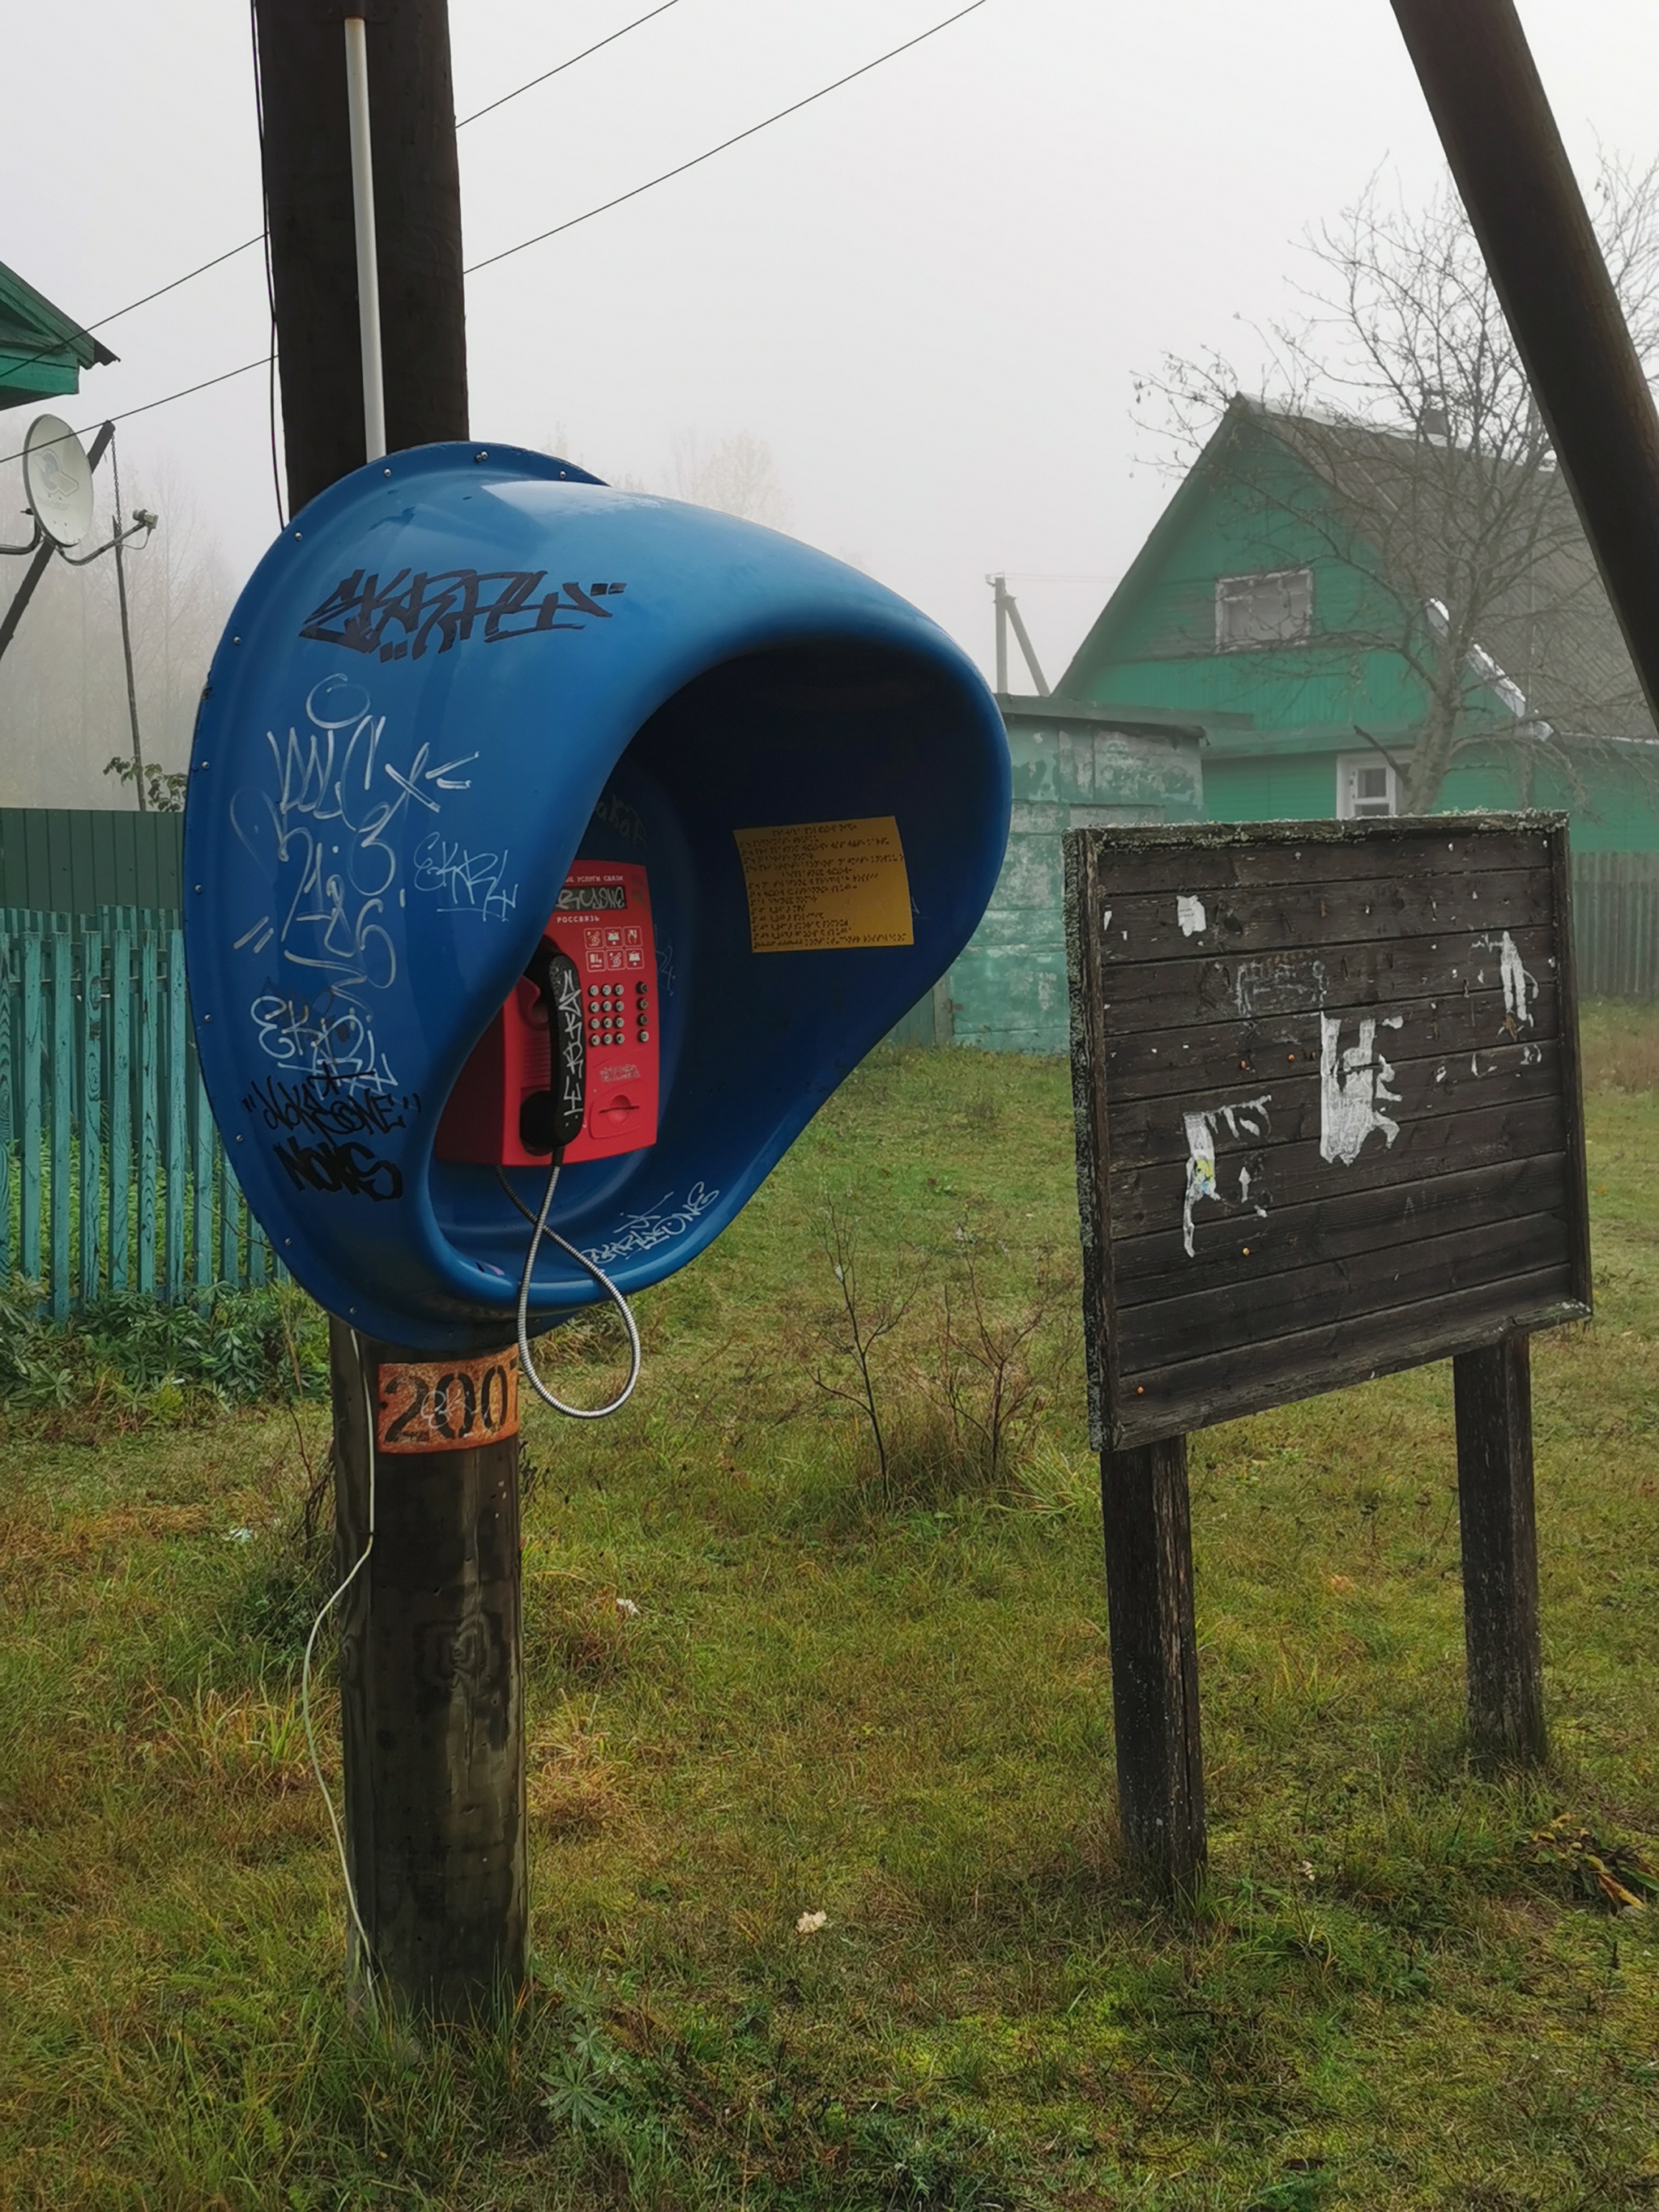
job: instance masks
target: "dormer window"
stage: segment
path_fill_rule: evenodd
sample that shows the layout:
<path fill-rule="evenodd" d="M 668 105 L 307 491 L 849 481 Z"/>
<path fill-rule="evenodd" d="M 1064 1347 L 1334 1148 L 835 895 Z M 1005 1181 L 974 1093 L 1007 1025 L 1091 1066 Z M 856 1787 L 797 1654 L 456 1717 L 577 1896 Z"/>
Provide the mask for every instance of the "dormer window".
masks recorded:
<path fill-rule="evenodd" d="M 1310 568 L 1299 568 L 1218 578 L 1216 586 L 1216 641 L 1218 652 L 1304 642 L 1311 633 L 1312 578 Z"/>
<path fill-rule="evenodd" d="M 1337 793 L 1337 815 L 1340 819 L 1389 818 L 1399 812 L 1398 778 L 1393 767 L 1374 754 L 1341 757 L 1338 763 Z"/>

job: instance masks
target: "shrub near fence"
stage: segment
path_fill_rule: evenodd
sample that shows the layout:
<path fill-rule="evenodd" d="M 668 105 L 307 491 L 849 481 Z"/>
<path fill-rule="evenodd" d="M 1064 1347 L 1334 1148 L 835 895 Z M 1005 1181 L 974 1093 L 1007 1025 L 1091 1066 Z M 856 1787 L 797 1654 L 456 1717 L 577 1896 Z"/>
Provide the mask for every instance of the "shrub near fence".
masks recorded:
<path fill-rule="evenodd" d="M 283 1273 L 245 1206 L 201 1082 L 188 1019 L 182 937 L 173 915 L 112 907 L 83 917 L 0 909 L 0 1280 L 15 1273 L 44 1285 L 56 1317 L 112 1291 L 133 1289 L 170 1300 L 223 1284 L 253 1285 Z"/>
<path fill-rule="evenodd" d="M 1572 866 L 1575 951 L 1580 994 L 1608 996 L 1652 1002 L 1659 1000 L 1659 854 L 1589 852 L 1575 855 Z"/>

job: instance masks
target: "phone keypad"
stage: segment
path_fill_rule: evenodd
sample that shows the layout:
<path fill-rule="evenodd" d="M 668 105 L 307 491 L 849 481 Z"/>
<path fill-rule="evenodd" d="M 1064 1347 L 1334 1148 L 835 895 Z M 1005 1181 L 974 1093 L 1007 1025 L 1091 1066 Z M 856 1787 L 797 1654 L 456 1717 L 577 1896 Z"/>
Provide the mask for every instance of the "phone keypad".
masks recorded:
<path fill-rule="evenodd" d="M 586 992 L 586 1039 L 590 1047 L 621 1046 L 629 1042 L 629 1029 L 632 1027 L 634 1041 L 644 1045 L 651 1042 L 650 985 L 641 980 L 634 984 L 631 994 L 625 984 L 589 984 Z M 627 1001 L 632 996 L 631 1017 Z"/>

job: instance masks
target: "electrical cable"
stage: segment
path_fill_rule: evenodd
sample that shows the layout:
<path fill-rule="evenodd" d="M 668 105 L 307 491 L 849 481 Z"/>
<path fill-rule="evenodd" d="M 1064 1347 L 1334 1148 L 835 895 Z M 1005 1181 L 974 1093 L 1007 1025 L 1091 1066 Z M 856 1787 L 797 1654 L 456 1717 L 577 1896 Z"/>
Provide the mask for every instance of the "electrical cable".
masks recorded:
<path fill-rule="evenodd" d="M 628 1302 L 606 1273 L 587 1255 L 546 1225 L 562 1164 L 562 1149 L 555 1153 L 539 1213 L 533 1218 L 534 1226 L 520 1282 L 516 1313 L 518 1346 L 522 1371 L 534 1391 L 550 1407 L 568 1417 L 586 1419 L 605 1419 L 618 1411 L 632 1395 L 641 1373 L 641 1351 L 638 1328 Z M 544 1382 L 535 1370 L 528 1337 L 528 1304 L 532 1277 L 538 1250 L 544 1239 L 556 1245 L 586 1271 L 615 1304 L 623 1319 L 629 1343 L 629 1372 L 622 1390 L 610 1403 L 596 1408 L 579 1408 L 559 1400 Z M 498 1166 L 496 1175 L 510 1199 L 527 1220 L 532 1218 Z"/>
<path fill-rule="evenodd" d="M 149 293 L 86 325 L 69 325 L 66 336 L 49 342 L 0 371 L 0 385 L 12 380 L 38 361 L 60 350 L 65 343 L 76 337 L 91 338 L 93 333 L 258 245 L 264 245 L 268 294 L 271 285 L 268 228 L 217 255 Z M 454 125 L 458 131 L 576 64 L 677 3 L 679 0 L 660 0 L 659 5 L 558 65 L 508 92 Z M 257 20 L 250 0 L 253 46 L 256 108 L 263 168 L 263 111 L 258 47 Z"/>
<path fill-rule="evenodd" d="M 905 42 L 697 155 L 586 212 L 508 248 L 467 265 L 463 273 L 469 276 L 629 201 L 700 165 L 833 93 L 941 33 L 987 3 L 987 0 L 969 0 L 968 5 Z"/>
<path fill-rule="evenodd" d="M 548 230 L 468 266 L 462 273 L 471 275 L 604 214 L 697 167 L 912 49 L 987 4 L 987 0 L 969 0 L 969 4 L 910 40 L 693 158 Z M 173 403 L 270 363 L 268 352 L 241 366 L 105 419 L 118 422 Z M 0 466 L 21 458 L 22 448 L 0 459 Z M 257 237 L 230 251 L 236 253 L 260 242 Z M 189 280 L 186 276 L 160 289 L 164 293 Z M 210 261 L 191 276 L 217 264 Z M 160 291 L 145 298 L 161 296 Z"/>
<path fill-rule="evenodd" d="M 267 221 L 261 234 L 270 335 L 268 409 L 272 480 L 280 529 L 285 529 L 287 522 L 281 472 L 278 461 L 276 428 L 277 329 L 274 298 L 274 274 L 271 257 L 268 200 L 264 192 L 264 135 L 262 77 L 258 35 L 257 0 L 250 0 L 250 27 L 252 53 L 256 121 L 260 158 L 262 209 Z"/>
<path fill-rule="evenodd" d="M 459 120 L 454 126 L 459 131 L 560 74 L 678 3 L 678 0 L 660 0 L 660 4 L 563 62 Z"/>
<path fill-rule="evenodd" d="M 155 410 L 256 369 L 268 367 L 269 353 L 262 353 L 257 359 L 149 403 L 99 419 L 102 422 L 118 422 Z M 0 467 L 22 458 L 23 449 L 20 448 L 7 455 L 0 457 Z M 74 434 L 82 437 L 95 426 L 88 423 Z"/>
<path fill-rule="evenodd" d="M 96 331 L 172 291 L 259 243 L 264 233 L 222 253 L 138 299 L 85 326 L 70 325 L 65 336 L 37 349 L 0 372 L 0 383 L 6 382 L 36 362 L 60 350 L 73 337 L 89 337 Z"/>
<path fill-rule="evenodd" d="M 305 1645 L 301 1677 L 302 1719 L 313 1774 L 325 1806 L 345 1887 L 351 1922 L 362 1947 L 366 1969 L 362 1980 L 374 2002 L 374 1954 L 362 1918 L 341 1825 L 320 1765 L 311 1716 L 309 1686 L 313 1647 L 324 1622 L 356 1580 L 373 1553 L 375 1530 L 377 1468 L 374 1412 L 361 1339 L 354 1329 L 352 1338 L 362 1382 L 368 1470 L 367 1539 L 358 1559 L 316 1614 Z"/>

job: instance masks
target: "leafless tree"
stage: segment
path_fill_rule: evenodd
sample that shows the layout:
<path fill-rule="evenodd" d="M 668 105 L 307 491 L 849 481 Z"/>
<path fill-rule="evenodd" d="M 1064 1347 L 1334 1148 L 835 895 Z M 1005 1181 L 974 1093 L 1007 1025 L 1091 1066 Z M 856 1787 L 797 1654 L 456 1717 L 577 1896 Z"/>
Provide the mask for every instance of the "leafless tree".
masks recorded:
<path fill-rule="evenodd" d="M 644 472 L 609 471 L 579 455 L 562 422 L 543 450 L 591 469 L 619 490 L 661 495 L 783 530 L 789 526 L 791 505 L 781 484 L 770 445 L 750 431 L 740 429 L 708 447 L 694 428 L 673 435 L 667 468 Z"/>
<path fill-rule="evenodd" d="M 1170 356 L 1137 385 L 1138 411 L 1170 466 L 1203 466 L 1256 532 L 1263 572 L 1314 557 L 1337 581 L 1304 644 L 1263 655 L 1262 680 L 1329 682 L 1370 650 L 1399 657 L 1421 701 L 1408 749 L 1394 757 L 1405 811 L 1430 811 L 1455 760 L 1469 750 L 1501 749 L 1516 767 L 1519 796 L 1529 799 L 1537 765 L 1548 759 L 1575 790 L 1591 753 L 1629 763 L 1633 748 L 1608 743 L 1654 731 L 1476 242 L 1449 184 L 1421 209 L 1391 199 L 1376 180 L 1357 204 L 1305 240 L 1315 268 L 1298 317 L 1265 330 L 1261 396 L 1244 398 L 1237 367 L 1218 352 L 1194 360 Z M 1638 349 L 1650 372 L 1659 362 L 1659 164 L 1639 173 L 1604 160 L 1594 201 L 1599 233 Z"/>
<path fill-rule="evenodd" d="M 696 434 L 684 434 L 673 441 L 672 489 L 674 495 L 690 502 L 780 529 L 787 526 L 790 507 L 778 479 L 770 446 L 750 432 L 741 430 L 720 441 L 710 452 L 704 452 Z"/>

